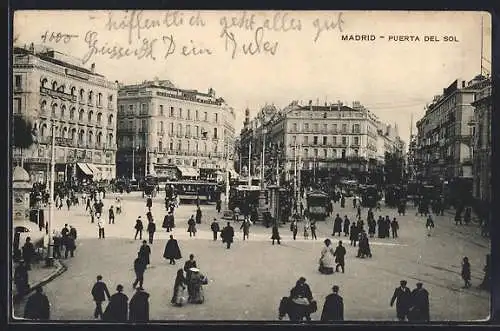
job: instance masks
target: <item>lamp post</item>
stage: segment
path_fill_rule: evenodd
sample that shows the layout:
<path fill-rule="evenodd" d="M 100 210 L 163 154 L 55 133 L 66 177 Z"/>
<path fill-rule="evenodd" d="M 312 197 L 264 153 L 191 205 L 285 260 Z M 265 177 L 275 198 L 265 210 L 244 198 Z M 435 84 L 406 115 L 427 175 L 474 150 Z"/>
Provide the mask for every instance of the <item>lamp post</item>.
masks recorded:
<path fill-rule="evenodd" d="M 250 187 L 252 183 L 251 172 L 251 156 L 252 144 L 250 140 L 249 144 L 248 159 L 248 184 Z"/>
<path fill-rule="evenodd" d="M 229 143 L 227 143 L 226 162 L 225 161 L 226 167 L 226 174 L 225 193 L 225 200 L 226 206 L 228 202 L 229 190 Z"/>
<path fill-rule="evenodd" d="M 264 189 L 265 187 L 265 154 L 266 138 L 266 134 L 267 132 L 265 126 L 262 130 L 263 138 L 262 152 L 261 167 L 261 189 Z"/>
<path fill-rule="evenodd" d="M 51 142 L 51 163 L 50 176 L 49 197 L 48 201 L 49 207 L 49 212 L 47 226 L 48 238 L 47 251 L 46 266 L 53 266 L 53 257 L 51 253 L 52 237 L 52 222 L 54 211 L 54 192 L 55 170 L 55 124 L 52 120 L 51 129 L 52 133 Z"/>

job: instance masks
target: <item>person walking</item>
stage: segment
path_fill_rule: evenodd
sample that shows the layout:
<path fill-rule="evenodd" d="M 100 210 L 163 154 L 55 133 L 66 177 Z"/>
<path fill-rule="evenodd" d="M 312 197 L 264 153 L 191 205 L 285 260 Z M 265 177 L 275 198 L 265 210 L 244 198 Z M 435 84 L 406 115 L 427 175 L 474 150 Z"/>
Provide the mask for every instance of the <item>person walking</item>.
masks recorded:
<path fill-rule="evenodd" d="M 91 292 L 93 299 L 95 302 L 96 306 L 94 312 L 94 318 L 102 318 L 103 316 L 102 304 L 106 299 L 110 300 L 110 294 L 108 290 L 107 286 L 102 280 L 103 276 L 99 275 L 98 274 L 96 283 L 93 286 Z"/>
<path fill-rule="evenodd" d="M 97 221 L 98 231 L 98 235 L 99 239 L 105 239 L 105 233 L 104 222 L 103 222 L 101 217 L 98 217 Z"/>
<path fill-rule="evenodd" d="M 146 205 L 147 209 L 148 207 L 148 212 L 151 212 L 152 204 L 152 200 L 151 196 L 148 196 L 147 198 Z"/>
<path fill-rule="evenodd" d="M 144 291 L 144 290 L 141 286 L 136 288 L 136 292 L 132 297 L 129 303 L 129 322 L 145 322 L 149 321 L 149 300 L 150 294 Z"/>
<path fill-rule="evenodd" d="M 398 237 L 398 232 L 399 226 L 398 222 L 395 217 L 394 217 L 391 223 L 390 224 L 392 235 L 392 237 L 393 239 Z"/>
<path fill-rule="evenodd" d="M 69 232 L 71 233 L 66 237 L 65 257 L 67 260 L 69 254 L 71 256 L 69 257 L 74 257 L 74 252 L 76 248 L 76 229 L 73 233 Z"/>
<path fill-rule="evenodd" d="M 275 239 L 280 246 L 280 239 L 278 224 L 277 226 L 276 222 L 275 222 L 272 229 L 272 235 L 271 240 L 272 238 L 272 245 L 276 244 L 275 243 Z"/>
<path fill-rule="evenodd" d="M 308 219 L 306 219 L 304 223 L 304 229 L 303 233 L 304 239 L 308 240 L 309 236 L 310 223 Z"/>
<path fill-rule="evenodd" d="M 344 309 L 343 298 L 338 294 L 339 290 L 339 286 L 335 285 L 332 288 L 333 293 L 330 294 L 326 297 L 321 316 L 321 321 L 325 322 L 332 321 L 344 321 Z"/>
<path fill-rule="evenodd" d="M 119 284 L 116 289 L 117 292 L 110 297 L 109 302 L 103 315 L 102 321 L 115 322 L 126 322 L 128 314 L 128 299 L 127 295 L 123 294 L 123 285 Z"/>
<path fill-rule="evenodd" d="M 316 229 L 316 221 L 312 221 L 310 225 L 311 235 L 311 239 L 317 240 Z"/>
<path fill-rule="evenodd" d="M 151 219 L 148 224 L 147 230 L 149 238 L 149 244 L 153 244 L 154 234 L 156 230 L 156 225 L 153 219 Z"/>
<path fill-rule="evenodd" d="M 410 290 L 406 286 L 408 281 L 404 280 L 400 280 L 400 287 L 396 288 L 390 302 L 391 308 L 396 300 L 396 307 L 397 317 L 399 321 L 404 321 L 407 319 L 410 306 L 411 306 L 411 301 L 412 299 Z"/>
<path fill-rule="evenodd" d="M 27 270 L 31 270 L 31 264 L 35 256 L 36 252 L 34 246 L 31 241 L 31 237 L 27 237 L 25 243 L 22 248 L 22 257 L 25 263 L 26 267 Z"/>
<path fill-rule="evenodd" d="M 43 288 L 40 286 L 36 286 L 35 293 L 30 296 L 27 301 L 24 310 L 24 318 L 34 320 L 50 320 L 50 303 L 47 297 L 43 292 Z"/>
<path fill-rule="evenodd" d="M 351 226 L 350 227 L 350 245 L 356 247 L 357 242 L 359 238 L 359 232 L 356 222 L 352 222 Z"/>
<path fill-rule="evenodd" d="M 218 214 L 220 213 L 221 209 L 221 201 L 219 198 L 216 202 L 216 210 Z"/>
<path fill-rule="evenodd" d="M 293 236 L 293 240 L 296 240 L 296 238 L 298 231 L 298 227 L 297 222 L 294 218 L 290 224 L 290 231 L 291 231 Z"/>
<path fill-rule="evenodd" d="M 108 211 L 108 218 L 109 224 L 114 224 L 115 218 L 114 212 L 113 205 L 111 205 Z"/>
<path fill-rule="evenodd" d="M 228 222 L 226 227 L 223 228 L 221 234 L 222 239 L 223 243 L 226 243 L 227 247 L 227 249 L 230 249 L 231 243 L 233 243 L 234 233 L 234 229 L 230 224 L 230 222 Z"/>
<path fill-rule="evenodd" d="M 342 241 L 339 241 L 338 245 L 335 251 L 334 250 L 333 256 L 335 256 L 335 260 L 336 266 L 335 271 L 338 272 L 340 266 L 342 269 L 342 273 L 346 272 L 345 271 L 345 259 L 346 251 L 345 247 L 342 246 Z"/>
<path fill-rule="evenodd" d="M 241 226 L 240 227 L 243 231 L 243 240 L 248 239 L 249 237 L 249 231 L 251 224 L 250 220 L 246 217 L 243 221 Z"/>
<path fill-rule="evenodd" d="M 464 281 L 464 287 L 462 288 L 469 288 L 471 285 L 470 281 L 471 279 L 471 268 L 468 257 L 464 257 L 462 261 L 462 269 L 461 274 L 462 278 Z"/>
<path fill-rule="evenodd" d="M 408 316 L 409 321 L 428 322 L 430 321 L 430 317 L 429 292 L 424 288 L 422 283 L 418 282 L 415 289 L 411 292 L 412 302 L 410 310 Z"/>
<path fill-rule="evenodd" d="M 291 289 L 290 294 L 290 298 L 293 303 L 299 305 L 310 307 L 314 301 L 313 297 L 312 292 L 304 277 L 300 277 L 296 283 L 295 287 Z M 307 321 L 311 321 L 310 312 L 305 313 L 305 317 Z"/>
<path fill-rule="evenodd" d="M 426 225 L 427 232 L 427 236 L 431 236 L 432 230 L 434 227 L 434 222 L 432 218 L 432 214 L 431 216 L 430 212 L 427 218 Z"/>
<path fill-rule="evenodd" d="M 53 230 L 53 245 L 54 249 L 53 256 L 54 258 L 59 259 L 62 257 L 61 253 L 62 239 L 60 233 L 55 230 Z"/>
<path fill-rule="evenodd" d="M 345 216 L 343 226 L 343 231 L 346 238 L 349 235 L 350 231 L 349 232 L 350 228 L 350 221 L 346 214 Z"/>
<path fill-rule="evenodd" d="M 185 297 L 184 292 L 186 288 L 187 282 L 185 276 L 184 278 L 184 273 L 183 269 L 178 269 L 176 277 L 174 284 L 173 297 L 172 295 L 171 303 L 177 306 L 181 306 L 185 304 L 187 300 Z"/>
<path fill-rule="evenodd" d="M 190 260 L 186 261 L 183 268 L 186 273 L 186 281 L 188 289 L 188 301 L 190 300 L 192 296 L 191 277 L 192 273 L 191 268 L 197 268 L 197 263 L 195 259 L 194 258 L 194 254 L 190 254 L 189 259 Z"/>
<path fill-rule="evenodd" d="M 202 214 L 202 212 L 199 206 L 198 205 L 196 212 L 196 224 L 201 224 Z"/>
<path fill-rule="evenodd" d="M 335 236 L 335 235 L 337 232 L 340 237 L 342 230 L 342 218 L 337 214 L 335 219 L 334 220 L 334 224 L 333 228 L 332 237 Z M 344 216 L 347 217 L 347 216 L 348 215 Z"/>
<path fill-rule="evenodd" d="M 134 261 L 134 270 L 136 277 L 133 283 L 132 287 L 134 288 L 139 284 L 142 288 L 144 280 L 144 275 L 147 265 L 144 260 L 141 256 L 139 252 L 137 257 Z"/>
<path fill-rule="evenodd" d="M 192 236 L 196 236 L 196 222 L 194 218 L 194 215 L 193 215 L 189 218 L 188 223 L 188 228 L 187 232 L 189 232 L 189 236 L 192 237 Z"/>
<path fill-rule="evenodd" d="M 171 231 L 170 222 L 170 213 L 169 211 L 164 217 L 162 225 L 162 228 L 166 229 L 166 232 L 170 232 Z"/>
<path fill-rule="evenodd" d="M 211 229 L 213 234 L 213 240 L 216 241 L 217 239 L 217 235 L 220 230 L 219 224 L 218 223 L 215 217 L 211 225 Z"/>
<path fill-rule="evenodd" d="M 139 239 L 142 240 L 143 224 L 141 218 L 141 216 L 140 215 L 136 221 L 135 227 L 134 227 L 136 231 L 135 233 L 134 240 L 138 239 L 137 238 L 137 235 L 139 235 Z"/>
<path fill-rule="evenodd" d="M 333 274 L 334 270 L 333 266 L 334 262 L 334 252 L 332 247 L 331 246 L 331 240 L 329 239 L 325 239 L 324 241 L 325 247 L 323 247 L 319 261 L 319 272 L 323 274 Z"/>
<path fill-rule="evenodd" d="M 150 263 L 150 261 L 151 249 L 149 245 L 148 245 L 146 240 L 143 240 L 138 253 L 140 258 L 143 259 L 144 263 L 147 265 L 151 264 Z"/>
<path fill-rule="evenodd" d="M 170 235 L 170 239 L 167 241 L 164 252 L 163 256 L 164 258 L 169 260 L 169 264 L 174 265 L 176 264 L 175 260 L 181 259 L 182 257 L 178 243 L 176 239 L 174 239 L 173 235 Z"/>

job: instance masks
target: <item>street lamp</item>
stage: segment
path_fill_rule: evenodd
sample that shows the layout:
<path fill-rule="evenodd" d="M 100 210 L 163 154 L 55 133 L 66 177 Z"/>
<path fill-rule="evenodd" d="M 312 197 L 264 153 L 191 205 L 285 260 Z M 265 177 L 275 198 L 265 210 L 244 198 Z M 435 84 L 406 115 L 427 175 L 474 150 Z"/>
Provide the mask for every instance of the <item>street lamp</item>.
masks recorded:
<path fill-rule="evenodd" d="M 46 266 L 53 266 L 53 258 L 51 254 L 52 230 L 52 222 L 54 211 L 54 197 L 55 165 L 55 124 L 53 119 L 51 125 L 51 135 L 52 133 L 51 142 L 51 161 L 49 193 L 49 197 L 48 201 L 49 207 L 49 212 L 47 226 L 48 238 L 47 251 Z"/>
<path fill-rule="evenodd" d="M 261 189 L 264 189 L 265 185 L 265 153 L 266 139 L 266 135 L 267 131 L 265 127 L 263 127 L 262 130 L 263 140 L 262 151 L 261 170 Z"/>

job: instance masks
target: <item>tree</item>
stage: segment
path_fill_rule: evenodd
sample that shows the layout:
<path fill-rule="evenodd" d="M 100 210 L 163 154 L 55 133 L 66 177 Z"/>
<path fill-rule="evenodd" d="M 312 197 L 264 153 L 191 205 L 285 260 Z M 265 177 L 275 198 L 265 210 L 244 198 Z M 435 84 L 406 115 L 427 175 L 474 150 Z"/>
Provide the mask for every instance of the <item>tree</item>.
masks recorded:
<path fill-rule="evenodd" d="M 12 139 L 13 142 L 12 145 L 15 148 L 19 148 L 21 151 L 21 166 L 23 166 L 23 150 L 30 148 L 34 143 L 34 132 L 33 127 L 30 121 L 25 118 L 21 116 L 14 116 L 13 120 Z"/>

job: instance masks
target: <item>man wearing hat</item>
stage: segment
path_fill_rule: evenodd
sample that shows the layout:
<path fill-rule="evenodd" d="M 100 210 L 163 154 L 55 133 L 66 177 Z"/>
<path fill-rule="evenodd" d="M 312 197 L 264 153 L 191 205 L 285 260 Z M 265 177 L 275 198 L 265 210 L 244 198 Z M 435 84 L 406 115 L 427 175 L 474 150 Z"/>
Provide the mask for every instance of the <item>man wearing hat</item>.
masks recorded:
<path fill-rule="evenodd" d="M 136 278 L 133 284 L 133 288 L 135 288 L 139 282 L 139 286 L 143 286 L 144 277 L 144 273 L 147 267 L 147 264 L 144 258 L 142 257 L 140 251 L 137 258 L 134 261 L 134 269 L 136 276 Z"/>
<path fill-rule="evenodd" d="M 122 293 L 123 289 L 123 285 L 119 284 L 116 289 L 117 292 L 111 296 L 110 301 L 103 315 L 103 321 L 116 322 L 126 322 L 128 313 L 128 297 Z"/>
<path fill-rule="evenodd" d="M 149 321 L 149 293 L 145 292 L 142 287 L 137 287 L 136 292 L 132 297 L 129 304 L 129 322 L 145 322 Z"/>
<path fill-rule="evenodd" d="M 43 292 L 41 285 L 35 288 L 35 293 L 30 296 L 27 301 L 25 306 L 24 315 L 25 319 L 44 320 L 50 320 L 50 305 L 49 301 L 47 297 Z"/>
<path fill-rule="evenodd" d="M 143 222 L 142 224 L 141 216 L 138 216 L 138 219 L 136 220 L 136 224 L 134 228 L 136 229 L 136 234 L 135 232 L 134 240 L 138 239 L 137 238 L 137 235 L 139 235 L 139 239 L 142 240 Z"/>
<path fill-rule="evenodd" d="M 339 288 L 336 284 L 332 288 L 333 293 L 330 294 L 326 297 L 321 316 L 321 321 L 344 321 L 344 309 L 343 298 L 338 294 Z"/>
<path fill-rule="evenodd" d="M 429 294 L 427 290 L 423 288 L 423 284 L 420 282 L 418 282 L 415 289 L 412 292 L 412 302 L 410 310 L 407 318 L 411 321 L 416 321 L 427 322 L 430 320 L 429 301 Z"/>
<path fill-rule="evenodd" d="M 411 301 L 412 297 L 411 294 L 410 289 L 406 287 L 408 281 L 404 280 L 400 280 L 400 287 L 396 288 L 390 302 L 391 308 L 396 300 L 397 301 L 396 306 L 397 317 L 399 321 L 403 321 L 407 318 L 409 309 L 411 305 Z"/>
<path fill-rule="evenodd" d="M 102 280 L 102 276 L 98 274 L 97 279 L 97 280 L 92 289 L 91 292 L 94 302 L 95 300 L 96 306 L 94 312 L 94 318 L 98 318 L 103 316 L 102 305 L 102 301 L 103 303 L 106 299 L 110 300 L 110 294 L 108 290 L 107 286 Z"/>

